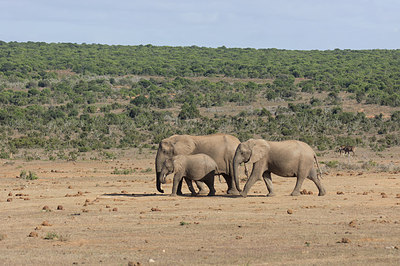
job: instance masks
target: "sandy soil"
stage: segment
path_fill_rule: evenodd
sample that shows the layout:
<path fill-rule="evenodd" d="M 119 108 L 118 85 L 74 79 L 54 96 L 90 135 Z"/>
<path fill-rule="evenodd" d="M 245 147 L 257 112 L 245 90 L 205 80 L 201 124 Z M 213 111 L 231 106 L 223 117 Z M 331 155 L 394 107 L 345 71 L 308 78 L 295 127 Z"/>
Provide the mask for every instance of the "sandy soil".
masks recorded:
<path fill-rule="evenodd" d="M 156 193 L 154 178 L 154 150 L 139 154 L 135 151 L 127 151 L 120 159 L 69 162 L 61 161 L 41 161 L 1 160 L 0 183 L 0 263 L 8 265 L 72 265 L 129 265 L 240 265 L 400 265 L 400 173 L 391 171 L 377 172 L 362 170 L 331 170 L 324 175 L 323 183 L 328 193 L 323 197 L 318 197 L 315 185 L 307 179 L 302 188 L 313 193 L 296 197 L 289 196 L 295 184 L 295 179 L 272 176 L 277 196 L 269 198 L 265 197 L 267 191 L 263 182 L 256 183 L 247 198 L 225 195 L 226 183 L 216 181 L 217 197 L 191 197 L 185 186 L 185 196 L 170 197 L 171 183 L 164 185 L 166 194 Z M 362 152 L 355 157 L 339 157 L 332 153 L 324 154 L 320 161 L 338 160 L 345 162 L 361 163 L 368 160 L 399 166 L 400 160 L 398 150 L 384 155 L 367 155 Z M 31 181 L 17 178 L 22 170 L 35 172 L 40 179 Z M 130 174 L 115 174 L 115 169 L 133 169 Z"/>

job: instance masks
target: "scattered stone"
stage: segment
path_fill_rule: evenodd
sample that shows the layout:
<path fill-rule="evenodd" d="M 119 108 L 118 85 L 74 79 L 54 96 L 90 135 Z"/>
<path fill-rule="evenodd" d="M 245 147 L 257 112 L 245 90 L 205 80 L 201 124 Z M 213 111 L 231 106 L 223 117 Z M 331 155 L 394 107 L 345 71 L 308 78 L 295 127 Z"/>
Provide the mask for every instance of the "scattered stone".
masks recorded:
<path fill-rule="evenodd" d="M 238 240 L 243 239 L 243 237 L 241 236 L 236 236 L 237 241 Z"/>
<path fill-rule="evenodd" d="M 312 191 L 308 191 L 308 195 L 313 195 L 313 192 Z"/>
<path fill-rule="evenodd" d="M 292 209 L 288 209 L 287 212 L 289 214 L 293 214 L 293 210 Z"/>
<path fill-rule="evenodd" d="M 141 263 L 139 262 L 133 263 L 135 262 L 128 262 L 128 266 L 141 266 Z"/>
<path fill-rule="evenodd" d="M 42 210 L 47 211 L 51 211 L 50 207 L 46 205 L 42 208 Z"/>
<path fill-rule="evenodd" d="M 304 190 L 300 191 L 300 194 L 304 195 L 308 194 L 307 190 L 306 189 L 302 189 Z"/>
<path fill-rule="evenodd" d="M 151 208 L 151 212 L 152 210 L 153 212 L 156 211 L 162 211 L 158 208 Z"/>
<path fill-rule="evenodd" d="M 357 220 L 352 220 L 349 224 L 349 226 L 354 228 L 357 227 L 358 223 L 357 225 Z"/>
<path fill-rule="evenodd" d="M 340 243 L 347 243 L 345 244 L 350 243 L 351 243 L 351 240 L 347 238 L 342 238 L 341 241 L 337 242 Z"/>
<path fill-rule="evenodd" d="M 156 261 L 153 259 L 149 259 L 149 263 L 154 263 Z"/>
<path fill-rule="evenodd" d="M 124 194 L 128 194 L 128 192 L 124 190 L 122 190 L 121 193 Z"/>
<path fill-rule="evenodd" d="M 44 226 L 53 226 L 47 221 L 43 221 L 41 225 Z"/>
<path fill-rule="evenodd" d="M 118 210 L 118 208 L 113 208 L 112 211 L 117 212 Z"/>
<path fill-rule="evenodd" d="M 7 201 L 7 202 L 11 202 L 12 200 L 12 198 L 8 198 Z"/>
<path fill-rule="evenodd" d="M 32 232 L 27 236 L 30 237 L 38 237 L 38 233 L 33 231 L 34 232 Z"/>
<path fill-rule="evenodd" d="M 64 207 L 62 205 L 58 205 L 57 208 L 57 210 L 64 210 Z"/>
<path fill-rule="evenodd" d="M 400 194 L 396 194 L 396 198 L 400 198 Z"/>
<path fill-rule="evenodd" d="M 340 191 L 337 191 L 337 195 L 344 195 L 344 192 Z"/>
<path fill-rule="evenodd" d="M 34 230 L 37 230 L 35 231 L 40 230 L 43 228 L 40 226 L 36 226 Z"/>
<path fill-rule="evenodd" d="M 111 206 L 110 205 L 106 205 L 105 208 L 111 208 Z"/>
<path fill-rule="evenodd" d="M 12 192 L 9 192 L 8 196 L 13 196 Z"/>

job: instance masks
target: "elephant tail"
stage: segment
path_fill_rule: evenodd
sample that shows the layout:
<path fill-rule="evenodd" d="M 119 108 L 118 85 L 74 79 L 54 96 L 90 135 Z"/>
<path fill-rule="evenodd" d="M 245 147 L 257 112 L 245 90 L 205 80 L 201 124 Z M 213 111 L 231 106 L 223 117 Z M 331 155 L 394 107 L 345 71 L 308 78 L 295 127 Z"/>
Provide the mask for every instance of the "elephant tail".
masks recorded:
<path fill-rule="evenodd" d="M 317 176 L 318 179 L 322 179 L 322 172 L 319 166 L 318 160 L 317 159 L 316 154 L 314 154 L 314 159 L 316 163 L 318 169 Z"/>

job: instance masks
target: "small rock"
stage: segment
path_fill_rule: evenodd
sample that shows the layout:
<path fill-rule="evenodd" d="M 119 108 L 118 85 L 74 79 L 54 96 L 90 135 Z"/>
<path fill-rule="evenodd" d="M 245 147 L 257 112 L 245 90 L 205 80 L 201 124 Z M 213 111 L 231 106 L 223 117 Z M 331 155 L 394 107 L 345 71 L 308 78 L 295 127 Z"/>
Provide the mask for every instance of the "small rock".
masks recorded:
<path fill-rule="evenodd" d="M 41 225 L 44 226 L 53 226 L 47 221 L 43 221 Z"/>
<path fill-rule="evenodd" d="M 13 196 L 12 192 L 9 192 L 8 196 Z"/>
<path fill-rule="evenodd" d="M 293 210 L 292 209 L 288 209 L 287 212 L 289 214 L 293 214 Z"/>
<path fill-rule="evenodd" d="M 41 230 L 42 227 L 40 226 L 36 226 L 34 230 L 37 230 L 35 231 L 40 230 Z"/>
<path fill-rule="evenodd" d="M 57 208 L 57 210 L 64 210 L 64 207 L 62 205 L 58 205 Z"/>
<path fill-rule="evenodd" d="M 156 261 L 153 259 L 149 259 L 149 263 L 154 263 Z"/>
<path fill-rule="evenodd" d="M 351 243 L 351 240 L 347 238 L 341 238 L 343 239 L 339 242 L 342 243 Z"/>
<path fill-rule="evenodd" d="M 243 239 L 243 237 L 241 236 L 236 236 L 237 241 L 238 240 Z"/>
<path fill-rule="evenodd" d="M 45 211 L 50 211 L 50 210 L 49 206 L 46 205 L 41 209 Z"/>
<path fill-rule="evenodd" d="M 107 208 L 111 208 L 111 206 L 109 205 L 104 206 Z"/>
<path fill-rule="evenodd" d="M 32 232 L 27 236 L 30 237 L 38 237 L 38 233 L 36 232 Z"/>
<path fill-rule="evenodd" d="M 337 191 L 337 195 L 344 195 L 344 192 L 340 191 Z"/>
<path fill-rule="evenodd" d="M 349 224 L 349 226 L 355 228 L 357 225 L 357 220 L 352 220 Z"/>
<path fill-rule="evenodd" d="M 151 212 L 152 210 L 153 212 L 156 211 L 162 211 L 158 208 L 151 208 Z"/>
<path fill-rule="evenodd" d="M 7 202 L 11 202 L 12 200 L 12 198 L 8 198 L 7 201 Z"/>
<path fill-rule="evenodd" d="M 128 194 L 128 192 L 124 190 L 123 191 L 122 189 L 121 194 Z"/>
<path fill-rule="evenodd" d="M 312 191 L 308 191 L 308 195 L 313 195 L 313 192 Z"/>
<path fill-rule="evenodd" d="M 118 208 L 113 208 L 112 211 L 114 211 L 114 212 L 118 211 Z"/>

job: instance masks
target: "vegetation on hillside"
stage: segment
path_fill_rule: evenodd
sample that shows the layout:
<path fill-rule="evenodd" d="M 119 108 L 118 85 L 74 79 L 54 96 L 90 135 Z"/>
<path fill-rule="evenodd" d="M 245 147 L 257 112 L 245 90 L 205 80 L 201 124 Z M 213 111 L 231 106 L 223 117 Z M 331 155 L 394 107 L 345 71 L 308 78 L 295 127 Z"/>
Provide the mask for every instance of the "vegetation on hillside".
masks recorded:
<path fill-rule="evenodd" d="M 162 139 L 173 134 L 205 134 L 220 132 L 234 134 L 243 140 L 252 137 L 261 137 L 274 140 L 289 139 L 300 139 L 321 150 L 333 149 L 342 144 L 368 146 L 375 150 L 382 150 L 388 147 L 400 145 L 400 50 L 374 50 L 292 51 L 272 49 L 241 49 L 189 47 L 121 46 L 77 44 L 63 44 L 0 42 L 0 157 L 5 158 L 22 150 L 38 148 L 47 150 L 50 159 L 73 157 L 80 152 L 127 147 L 152 147 Z M 350 112 L 343 110 L 341 92 L 347 92 L 352 100 L 365 105 L 375 104 L 393 107 L 391 115 L 387 118 L 380 114 L 369 118 L 362 112 Z M 259 109 L 249 108 L 255 102 L 273 102 L 279 105 Z M 213 108 L 222 108 L 231 112 L 212 112 Z M 300 92 L 310 97 L 300 98 Z"/>

